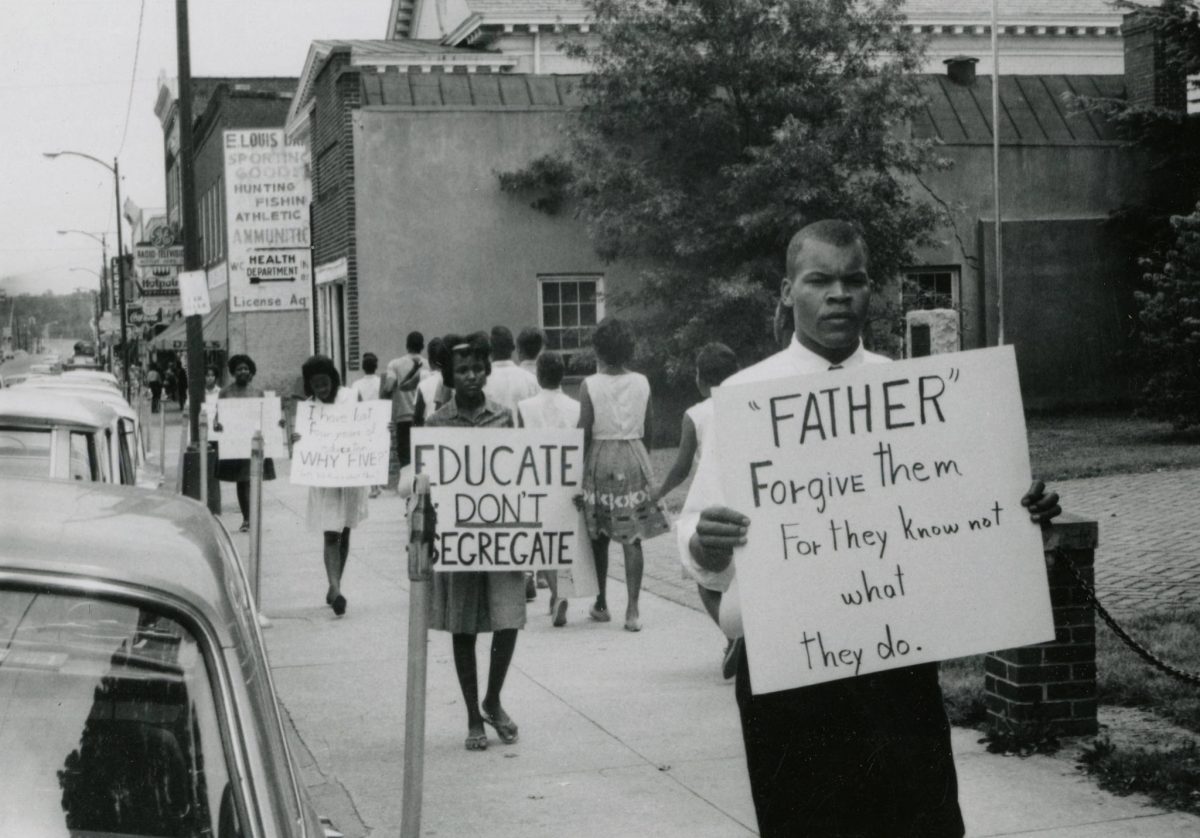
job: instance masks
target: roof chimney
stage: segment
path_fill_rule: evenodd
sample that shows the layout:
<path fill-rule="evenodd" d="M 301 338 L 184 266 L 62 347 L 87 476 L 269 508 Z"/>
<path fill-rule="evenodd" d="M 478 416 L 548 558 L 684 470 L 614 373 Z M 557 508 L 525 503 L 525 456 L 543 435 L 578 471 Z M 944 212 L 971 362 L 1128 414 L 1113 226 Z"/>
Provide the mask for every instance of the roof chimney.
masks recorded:
<path fill-rule="evenodd" d="M 947 75 L 954 83 L 965 86 L 971 86 L 976 80 L 976 65 L 980 59 L 964 55 L 955 55 L 943 61 L 947 68 Z"/>
<path fill-rule="evenodd" d="M 1151 12 L 1139 11 L 1125 16 L 1122 26 L 1125 72 L 1126 94 L 1130 105 L 1183 111 L 1186 107 L 1187 81 L 1177 62 L 1171 61 L 1170 48 L 1161 19 Z"/>

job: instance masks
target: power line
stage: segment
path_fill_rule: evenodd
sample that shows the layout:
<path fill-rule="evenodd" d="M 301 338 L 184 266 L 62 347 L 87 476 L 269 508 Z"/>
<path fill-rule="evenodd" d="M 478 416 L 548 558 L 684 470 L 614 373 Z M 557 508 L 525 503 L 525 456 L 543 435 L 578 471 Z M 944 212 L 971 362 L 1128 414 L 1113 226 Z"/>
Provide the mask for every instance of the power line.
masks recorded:
<path fill-rule="evenodd" d="M 137 79 L 136 75 L 138 66 L 145 8 L 145 0 L 141 0 L 133 65 L 129 89 L 129 94 L 125 119 L 120 145 L 116 156 L 119 157 L 124 148 L 131 115 L 135 87 Z"/>

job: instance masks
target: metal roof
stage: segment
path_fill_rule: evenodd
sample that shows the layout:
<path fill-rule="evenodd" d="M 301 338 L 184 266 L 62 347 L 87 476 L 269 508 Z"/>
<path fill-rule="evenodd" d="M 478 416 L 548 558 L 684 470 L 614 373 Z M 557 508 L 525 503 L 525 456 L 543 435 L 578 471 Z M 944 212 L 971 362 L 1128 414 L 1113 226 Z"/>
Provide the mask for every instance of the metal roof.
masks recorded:
<path fill-rule="evenodd" d="M 107 428 L 117 416 L 111 408 L 98 402 L 89 400 L 84 396 L 67 395 L 22 387 L 16 387 L 0 391 L 0 422 L 47 427 L 58 425 L 69 425 L 90 428 Z"/>
<path fill-rule="evenodd" d="M 1119 23 L 1123 13 L 1112 6 L 1112 0 L 1003 0 L 999 7 L 999 23 L 1003 25 L 1026 21 L 1065 21 L 1097 24 L 1100 18 L 1107 22 Z M 991 0 L 906 0 L 901 9 L 911 22 L 942 20 L 969 21 L 981 23 L 991 23 Z"/>
<path fill-rule="evenodd" d="M 1038 76 L 1000 76 L 1000 140 L 1005 145 L 1067 145 L 1118 142 L 1114 128 L 1098 114 L 1074 112 L 1066 100 L 1074 95 L 1124 99 L 1125 83 L 1122 75 L 1042 75 Z M 992 142 L 991 76 L 980 76 L 970 85 L 958 84 L 942 74 L 919 77 L 919 84 L 926 100 L 924 111 L 913 123 L 914 136 L 925 138 L 937 138 L 950 145 L 988 144 Z"/>
<path fill-rule="evenodd" d="M 0 477 L 0 530 L 5 534 L 0 544 L 0 572 L 50 573 L 62 577 L 80 576 L 163 591 L 188 602 L 206 616 L 224 645 L 229 645 L 229 626 L 243 619 L 236 610 L 252 611 L 235 562 L 233 548 L 218 522 L 202 504 L 180 495 L 111 484 Z"/>
<path fill-rule="evenodd" d="M 577 107 L 582 104 L 579 92 L 579 82 L 582 77 L 577 75 L 552 75 L 476 73 L 415 73 L 391 72 L 379 74 L 362 74 L 363 105 L 374 106 L 469 108 L 522 108 L 541 107 L 560 108 Z"/>

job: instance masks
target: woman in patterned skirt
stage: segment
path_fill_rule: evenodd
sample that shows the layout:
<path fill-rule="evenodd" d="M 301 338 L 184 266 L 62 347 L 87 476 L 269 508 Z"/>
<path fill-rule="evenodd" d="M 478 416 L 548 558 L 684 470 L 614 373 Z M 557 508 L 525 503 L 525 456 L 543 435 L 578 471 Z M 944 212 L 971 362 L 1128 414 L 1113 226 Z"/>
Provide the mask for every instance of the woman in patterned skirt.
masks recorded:
<path fill-rule="evenodd" d="M 621 544 L 624 552 L 627 600 L 624 628 L 634 633 L 641 630 L 639 599 L 643 568 L 642 540 L 670 531 L 670 526 L 661 508 L 651 497 L 654 481 L 651 463 L 643 441 L 648 426 L 650 387 L 645 376 L 625 368 L 634 351 L 633 333 L 624 321 L 608 316 L 597 326 L 592 342 L 598 364 L 598 372 L 584 380 L 580 392 L 581 411 L 579 425 L 585 432 L 586 458 L 583 495 L 586 523 L 593 547 L 599 593 L 589 615 L 596 621 L 610 621 L 606 597 L 609 542 L 613 539 Z"/>

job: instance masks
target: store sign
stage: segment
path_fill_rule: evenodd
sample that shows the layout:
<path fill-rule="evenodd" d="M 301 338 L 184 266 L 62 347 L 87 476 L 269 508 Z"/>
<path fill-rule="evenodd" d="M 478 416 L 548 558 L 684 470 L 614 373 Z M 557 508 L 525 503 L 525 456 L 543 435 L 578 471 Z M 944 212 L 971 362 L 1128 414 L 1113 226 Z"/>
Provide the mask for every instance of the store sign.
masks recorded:
<path fill-rule="evenodd" d="M 177 275 L 184 265 L 184 246 L 175 243 L 177 237 L 174 229 L 163 216 L 156 216 L 147 223 L 143 231 L 145 240 L 135 244 L 134 263 L 143 297 L 176 298 L 179 294 Z"/>
<path fill-rule="evenodd" d="M 309 216 L 311 193 L 310 157 L 307 145 L 287 143 L 283 130 L 226 130 L 224 141 L 230 311 L 251 312 L 309 309 L 312 277 Z"/>

